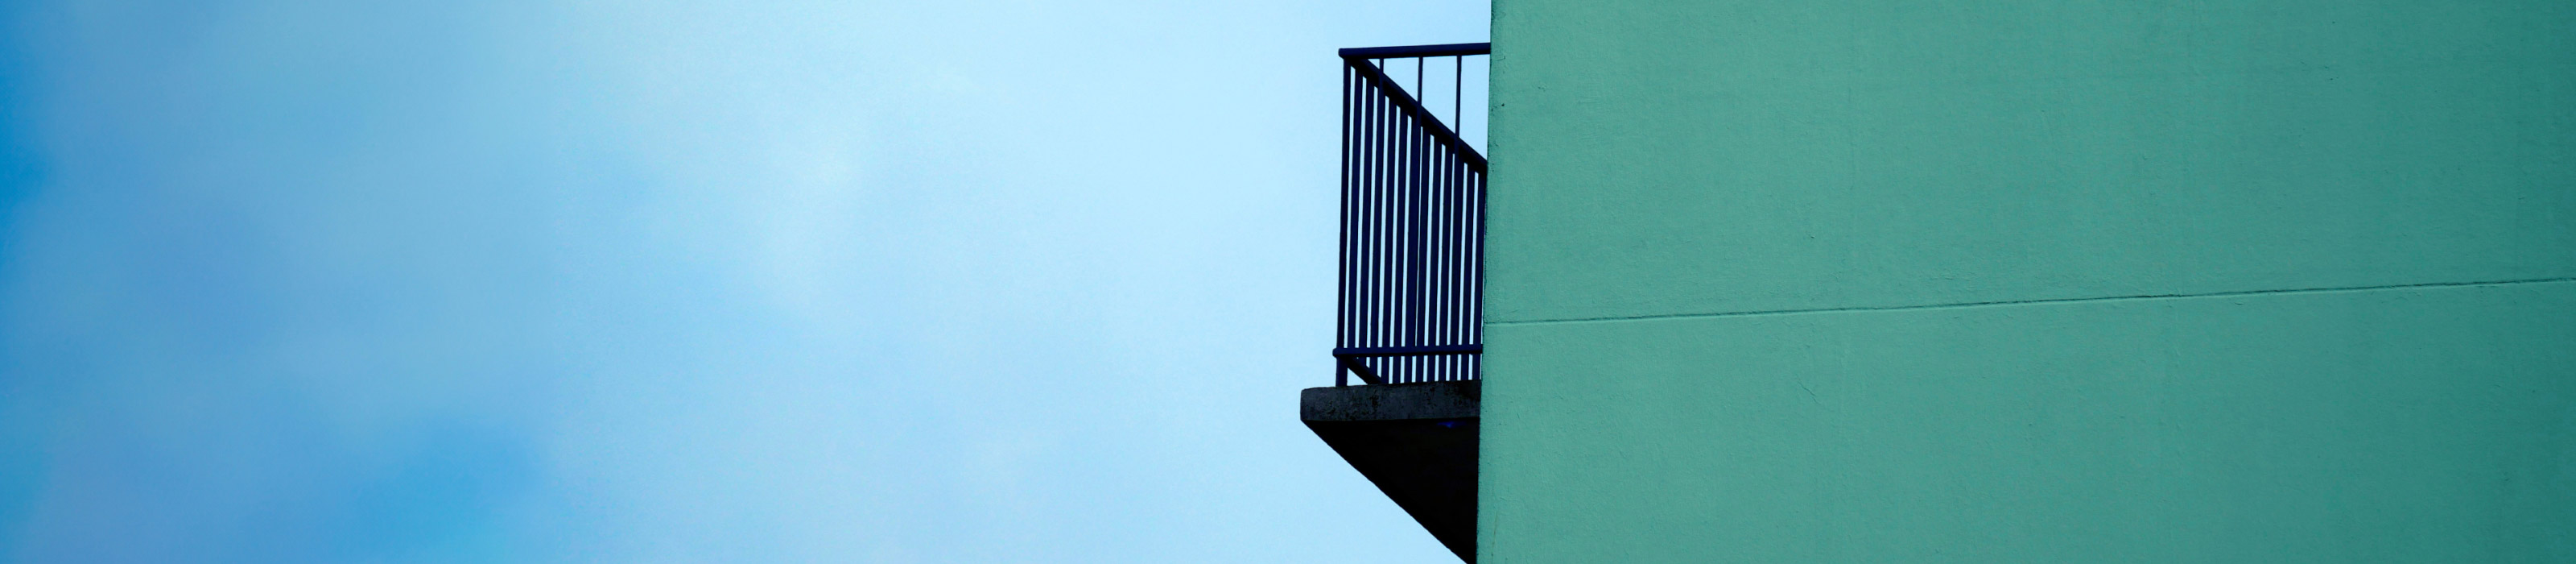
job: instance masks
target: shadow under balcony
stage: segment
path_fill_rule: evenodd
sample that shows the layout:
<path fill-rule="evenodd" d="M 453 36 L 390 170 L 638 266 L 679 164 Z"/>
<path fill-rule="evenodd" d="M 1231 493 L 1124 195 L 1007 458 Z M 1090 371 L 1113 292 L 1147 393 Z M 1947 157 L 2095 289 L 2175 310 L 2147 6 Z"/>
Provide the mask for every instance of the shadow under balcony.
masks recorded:
<path fill-rule="evenodd" d="M 1309 388 L 1301 393 L 1301 419 L 1313 432 L 1456 555 L 1470 563 L 1474 561 L 1480 398 L 1480 380 Z"/>

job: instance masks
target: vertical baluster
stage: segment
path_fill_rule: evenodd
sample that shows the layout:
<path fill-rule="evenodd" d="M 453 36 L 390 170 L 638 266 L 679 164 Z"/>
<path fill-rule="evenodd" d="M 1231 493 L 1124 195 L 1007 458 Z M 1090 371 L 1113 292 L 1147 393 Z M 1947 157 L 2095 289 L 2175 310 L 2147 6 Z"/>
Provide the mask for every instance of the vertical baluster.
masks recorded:
<path fill-rule="evenodd" d="M 1386 143 L 1385 104 L 1381 85 L 1371 79 L 1366 97 L 1369 120 L 1368 193 L 1364 198 L 1367 215 L 1364 231 L 1368 237 L 1365 280 L 1369 289 L 1366 304 L 1367 334 L 1363 345 L 1373 347 L 1382 345 L 1384 314 L 1382 304 L 1384 296 L 1383 241 L 1382 226 L 1384 219 L 1383 198 Z M 1382 371 L 1373 358 L 1360 359 L 1383 379 L 1392 375 Z M 1357 64 L 1375 64 L 1368 61 L 1361 61 Z"/>
<path fill-rule="evenodd" d="M 1355 173 L 1358 184 L 1358 201 L 1355 205 L 1359 216 L 1355 222 L 1355 235 L 1359 241 L 1355 247 L 1357 279 L 1355 285 L 1358 296 L 1354 304 L 1355 320 L 1353 347 L 1367 347 L 1373 341 L 1375 316 L 1371 308 L 1375 298 L 1373 262 L 1374 258 L 1374 195 L 1377 152 L 1377 104 L 1375 98 L 1376 86 L 1357 65 L 1367 64 L 1360 60 L 1346 59 L 1346 63 L 1362 73 L 1359 107 L 1359 166 Z M 1352 361 L 1374 373 L 1374 368 L 1368 366 L 1366 357 L 1357 357 Z"/>
<path fill-rule="evenodd" d="M 1454 220 L 1448 238 L 1450 245 L 1451 273 L 1446 286 L 1452 311 L 1449 342 L 1453 344 L 1467 344 L 1467 319 L 1463 285 L 1469 265 L 1465 259 L 1466 246 L 1463 240 L 1470 220 L 1466 212 L 1469 202 L 1464 190 L 1465 175 L 1463 170 L 1465 143 L 1463 136 L 1463 55 L 1453 59 L 1453 117 L 1459 125 L 1453 128 L 1455 146 L 1447 152 L 1443 167 L 1450 179 L 1448 190 L 1454 203 L 1450 212 Z M 1472 355 L 1460 354 L 1453 361 L 1453 380 L 1467 380 L 1467 364 Z"/>
<path fill-rule="evenodd" d="M 1426 252 L 1428 187 L 1426 183 L 1424 164 L 1428 125 L 1422 122 L 1423 116 L 1409 110 L 1412 120 L 1407 132 L 1409 139 L 1406 162 L 1411 201 L 1411 229 L 1408 253 L 1410 276 L 1408 283 L 1409 310 L 1406 315 L 1408 344 L 1419 346 L 1429 344 L 1423 340 L 1424 305 L 1427 289 L 1424 256 Z M 1422 59 L 1416 57 L 1416 92 L 1420 91 L 1422 79 Z M 1414 357 L 1415 369 L 1419 369 L 1423 357 Z"/>
<path fill-rule="evenodd" d="M 1348 346 L 1352 275 L 1350 271 L 1351 261 L 1353 184 L 1352 179 L 1353 124 L 1354 72 L 1346 64 L 1343 70 L 1342 90 L 1340 173 L 1340 206 L 1336 272 L 1335 332 L 1334 343 L 1335 348 Z M 1337 356 L 1334 360 L 1335 386 L 1347 386 L 1349 372 Z"/>
<path fill-rule="evenodd" d="M 1383 162 L 1381 199 L 1382 213 L 1381 230 L 1382 254 L 1381 269 L 1382 299 L 1380 346 L 1394 346 L 1402 343 L 1403 280 L 1404 184 L 1402 175 L 1405 119 L 1400 107 L 1392 103 L 1392 98 L 1382 96 L 1380 100 L 1386 121 L 1384 130 L 1386 146 Z M 1405 372 L 1400 358 L 1386 357 L 1380 359 L 1386 365 L 1391 382 L 1400 382 Z M 1384 90 L 1391 91 L 1397 87 L 1391 83 L 1380 86 Z"/>
<path fill-rule="evenodd" d="M 1426 156 L 1426 224 L 1425 337 L 1425 345 L 1446 345 L 1444 321 L 1447 315 L 1443 286 L 1447 273 L 1445 249 L 1446 231 L 1448 226 L 1445 184 L 1438 163 L 1442 161 L 1443 146 L 1430 136 L 1426 135 L 1427 140 L 1431 140 Z M 1446 379 L 1446 355 L 1430 355 L 1423 358 L 1429 378 L 1436 381 Z"/>
<path fill-rule="evenodd" d="M 1385 281 L 1389 289 L 1386 315 L 1387 333 L 1383 346 L 1402 346 L 1405 342 L 1404 327 L 1409 289 L 1406 284 L 1408 271 L 1405 221 L 1410 217 L 1403 206 L 1408 200 L 1406 176 L 1404 172 L 1405 158 L 1411 139 L 1405 133 L 1410 124 L 1408 116 L 1390 98 L 1386 101 L 1390 120 L 1388 154 L 1388 189 L 1384 199 L 1388 212 L 1388 257 Z M 1389 371 L 1401 377 L 1409 373 L 1404 357 L 1388 357 Z M 1400 87 L 1391 82 L 1382 87 L 1392 91 Z"/>
<path fill-rule="evenodd" d="M 1424 86 L 1428 58 L 1416 58 L 1416 111 L 1425 114 L 1415 133 L 1424 150 L 1420 152 L 1416 164 L 1420 167 L 1417 178 L 1422 190 L 1421 197 L 1422 238 L 1418 243 L 1423 264 L 1418 295 L 1422 309 L 1414 321 L 1418 324 L 1422 345 L 1441 344 L 1437 336 L 1438 303 L 1436 293 L 1439 275 L 1438 248 L 1438 180 L 1432 160 L 1437 150 L 1435 139 L 1430 133 L 1433 119 L 1428 114 L 1429 94 Z M 1427 377 L 1436 379 L 1438 355 L 1424 355 L 1420 360 Z"/>
<path fill-rule="evenodd" d="M 1374 264 L 1377 271 L 1375 282 L 1379 289 L 1376 315 L 1377 333 L 1372 346 L 1384 347 L 1393 342 L 1397 291 L 1394 264 L 1397 258 L 1395 243 L 1397 211 L 1393 205 L 1396 201 L 1398 154 L 1400 124 L 1395 107 L 1385 91 L 1393 85 L 1379 83 L 1377 96 L 1372 99 L 1379 113 L 1378 191 L 1373 202 L 1378 208 L 1378 220 L 1375 230 L 1378 257 Z M 1386 358 L 1373 359 L 1386 370 L 1382 376 L 1392 382 L 1401 377 L 1398 368 Z M 1383 64 L 1378 67 L 1383 76 Z"/>
<path fill-rule="evenodd" d="M 1444 308 L 1442 344 L 1463 344 L 1460 320 L 1464 317 L 1458 281 L 1463 273 L 1461 235 L 1463 228 L 1463 196 L 1458 189 L 1458 154 L 1455 147 L 1443 152 L 1440 166 L 1444 180 L 1442 192 L 1446 203 L 1442 214 L 1448 218 L 1442 236 L 1444 248 L 1444 274 L 1442 278 L 1442 292 Z M 1450 379 L 1456 380 L 1462 367 L 1460 355 L 1452 355 L 1444 368 Z"/>
<path fill-rule="evenodd" d="M 1458 279 L 1464 274 L 1461 259 L 1463 248 L 1458 238 L 1464 227 L 1461 212 L 1465 202 L 1457 189 L 1459 177 L 1456 171 L 1458 153 L 1453 147 L 1443 153 L 1442 168 L 1445 180 L 1443 191 L 1449 203 L 1444 212 L 1450 219 L 1443 238 L 1446 245 L 1447 271 L 1443 279 L 1444 302 L 1447 309 L 1444 344 L 1461 344 L 1463 336 L 1459 322 L 1464 312 L 1462 303 L 1458 301 L 1459 291 Z M 1458 380 L 1463 367 L 1462 355 L 1451 355 L 1448 369 L 1450 380 Z"/>
<path fill-rule="evenodd" d="M 1441 120 L 1426 107 L 1425 134 L 1426 150 L 1424 163 L 1427 203 L 1425 296 L 1426 300 L 1425 339 L 1427 345 L 1446 345 L 1444 321 L 1448 316 L 1444 287 L 1448 269 L 1445 249 L 1446 233 L 1449 223 L 1447 216 L 1446 181 L 1440 169 L 1440 163 L 1444 161 L 1445 143 L 1431 133 Z M 1447 380 L 1447 355 L 1425 356 L 1426 370 L 1432 380 Z M 1430 59 L 1424 58 L 1419 61 L 1426 67 Z M 1426 85 L 1425 104 L 1429 96 Z"/>

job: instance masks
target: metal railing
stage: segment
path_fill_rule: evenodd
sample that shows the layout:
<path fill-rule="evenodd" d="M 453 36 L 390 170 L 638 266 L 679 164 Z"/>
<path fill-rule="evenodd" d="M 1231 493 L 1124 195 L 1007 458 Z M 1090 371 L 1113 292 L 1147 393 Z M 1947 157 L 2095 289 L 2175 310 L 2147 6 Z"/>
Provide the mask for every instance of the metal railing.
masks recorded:
<path fill-rule="evenodd" d="M 1486 163 L 1483 156 L 1417 99 L 1426 70 L 1437 58 L 1453 58 L 1452 119 L 1463 119 L 1466 58 L 1490 54 L 1489 43 L 1341 49 L 1344 65 L 1341 235 L 1336 343 L 1336 386 L 1347 385 L 1351 374 L 1370 384 L 1474 380 L 1480 377 Z M 1415 89 L 1410 93 L 1387 74 L 1388 60 L 1411 59 Z"/>

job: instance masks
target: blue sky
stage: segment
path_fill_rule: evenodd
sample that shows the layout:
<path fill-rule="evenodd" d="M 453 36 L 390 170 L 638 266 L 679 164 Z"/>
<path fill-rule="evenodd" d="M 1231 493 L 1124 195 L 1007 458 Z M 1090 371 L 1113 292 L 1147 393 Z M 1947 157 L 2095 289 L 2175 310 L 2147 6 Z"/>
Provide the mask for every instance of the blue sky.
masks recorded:
<path fill-rule="evenodd" d="M 824 2 L 818 1 L 0 2 L 0 562 L 1440 562 L 1452 557 L 1294 421 L 1295 389 L 1327 383 L 1338 47 L 1485 40 L 1486 8 L 1476 2 Z"/>

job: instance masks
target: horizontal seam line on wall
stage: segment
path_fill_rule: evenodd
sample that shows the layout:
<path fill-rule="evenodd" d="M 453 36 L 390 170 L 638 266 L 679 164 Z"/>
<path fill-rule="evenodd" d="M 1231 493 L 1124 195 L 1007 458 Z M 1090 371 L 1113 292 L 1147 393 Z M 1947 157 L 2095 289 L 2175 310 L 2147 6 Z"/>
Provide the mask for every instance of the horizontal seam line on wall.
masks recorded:
<path fill-rule="evenodd" d="M 2172 299 L 2214 298 L 2266 295 L 2353 292 L 2426 288 L 2440 288 L 2576 282 L 2576 277 L 2494 281 L 2427 283 L 2372 286 L 2338 287 L 2221 292 L 2194 294 L 2171 294 L 1970 302 L 1924 305 L 1794 309 L 1715 313 L 1693 313 L 1490 322 L 1486 325 L 1507 326 L 1545 324 L 1717 318 L 1820 313 L 1925 310 L 2024 305 Z"/>

